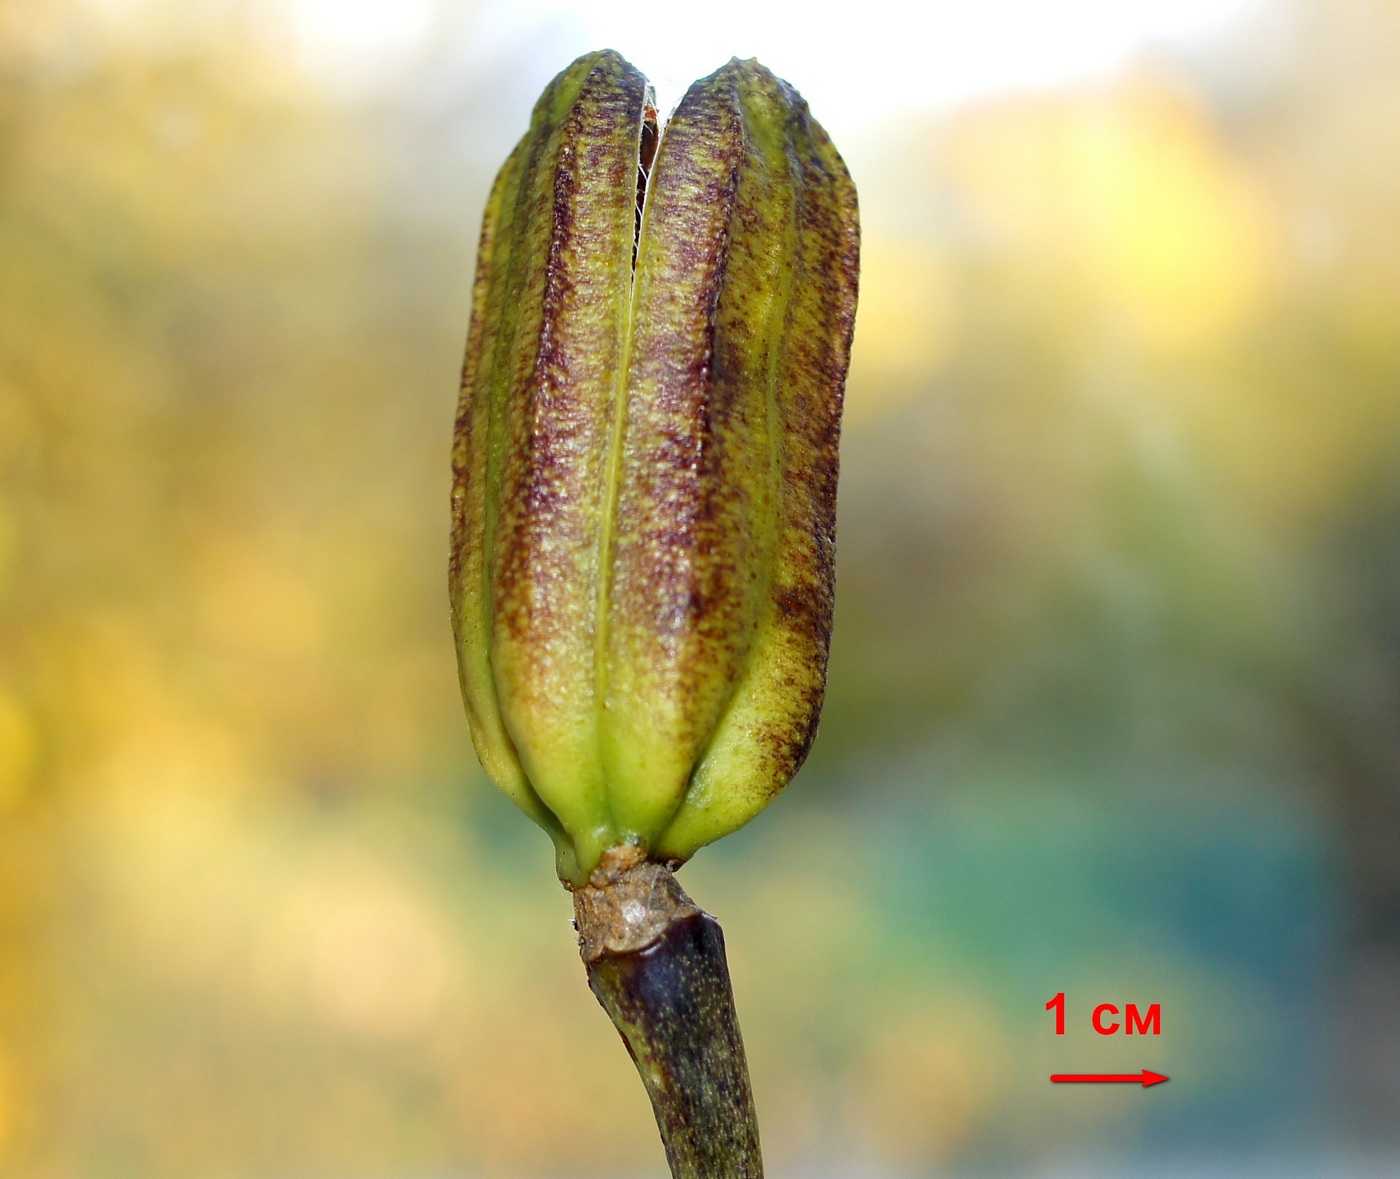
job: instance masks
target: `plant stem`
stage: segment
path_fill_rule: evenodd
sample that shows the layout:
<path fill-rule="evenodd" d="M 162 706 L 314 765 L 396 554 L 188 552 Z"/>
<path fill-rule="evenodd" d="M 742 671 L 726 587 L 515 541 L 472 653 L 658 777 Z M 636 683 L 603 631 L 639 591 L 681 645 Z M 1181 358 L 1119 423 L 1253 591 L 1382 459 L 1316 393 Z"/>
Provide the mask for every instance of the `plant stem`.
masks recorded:
<path fill-rule="evenodd" d="M 673 1179 L 762 1179 L 763 1171 L 753 1099 L 719 923 L 692 903 L 667 867 L 646 861 L 640 849 L 625 845 L 609 850 L 585 887 L 575 888 L 575 917 L 590 987 L 620 1032 L 650 1096 Z"/>

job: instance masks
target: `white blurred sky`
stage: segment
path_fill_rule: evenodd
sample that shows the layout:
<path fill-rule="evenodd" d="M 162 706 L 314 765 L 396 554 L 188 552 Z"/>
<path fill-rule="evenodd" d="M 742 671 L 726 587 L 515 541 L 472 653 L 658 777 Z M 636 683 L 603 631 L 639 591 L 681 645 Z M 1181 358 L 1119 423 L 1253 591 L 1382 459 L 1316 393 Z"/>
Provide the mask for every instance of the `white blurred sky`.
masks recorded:
<path fill-rule="evenodd" d="M 1225 33 L 1262 5 L 1263 0 L 938 0 L 918 5 L 904 0 L 815 0 L 804 5 L 780 0 L 700 0 L 696 2 L 636 4 L 633 0 L 484 0 L 467 19 L 449 22 L 470 36 L 472 57 L 518 56 L 530 45 L 545 42 L 564 64 L 573 55 L 604 46 L 619 49 L 655 82 L 662 109 L 670 108 L 692 79 L 709 72 L 732 56 L 755 56 L 799 88 L 828 127 L 876 120 L 893 111 L 948 104 L 999 91 L 1036 88 L 1108 73 L 1155 44 L 1187 44 Z M 274 0 L 311 66 L 329 79 L 369 81 L 410 61 L 444 27 L 439 0 Z"/>

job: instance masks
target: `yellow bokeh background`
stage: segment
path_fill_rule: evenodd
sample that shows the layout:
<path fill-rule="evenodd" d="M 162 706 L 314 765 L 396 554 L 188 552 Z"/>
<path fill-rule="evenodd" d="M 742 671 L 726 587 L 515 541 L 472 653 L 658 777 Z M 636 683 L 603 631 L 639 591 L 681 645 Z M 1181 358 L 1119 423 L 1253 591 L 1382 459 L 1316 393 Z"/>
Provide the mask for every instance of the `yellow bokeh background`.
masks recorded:
<path fill-rule="evenodd" d="M 683 882 L 725 925 L 772 1175 L 1135 1174 L 1189 1154 L 1212 1174 L 1270 1174 L 1271 1159 L 1319 1158 L 1318 1174 L 1393 1155 L 1400 1110 L 1400 368 L 1400 9 L 1381 0 L 1259 5 L 1260 31 L 1127 61 L 1107 74 L 892 113 L 839 135 L 861 194 L 865 257 L 843 453 L 839 608 L 824 731 L 807 769 L 768 814 L 685 869 Z M 461 716 L 445 599 L 449 442 L 477 226 L 488 183 L 569 41 L 544 29 L 500 62 L 461 57 L 444 40 L 361 89 L 310 65 L 265 6 L 29 0 L 0 6 L 0 1177 L 652 1176 L 665 1168 L 641 1085 L 585 984 L 547 842 L 482 779 Z M 1086 1029 L 1091 999 L 1163 1003 L 1159 1041 L 1101 1040 Z M 1063 1092 L 1046 1074 L 1075 1067 L 1172 1073 L 1152 1092 Z M 1043 1003 L 1069 993 L 1075 1028 L 1054 1038 Z M 474 28 L 475 7 L 441 3 L 441 28 Z"/>

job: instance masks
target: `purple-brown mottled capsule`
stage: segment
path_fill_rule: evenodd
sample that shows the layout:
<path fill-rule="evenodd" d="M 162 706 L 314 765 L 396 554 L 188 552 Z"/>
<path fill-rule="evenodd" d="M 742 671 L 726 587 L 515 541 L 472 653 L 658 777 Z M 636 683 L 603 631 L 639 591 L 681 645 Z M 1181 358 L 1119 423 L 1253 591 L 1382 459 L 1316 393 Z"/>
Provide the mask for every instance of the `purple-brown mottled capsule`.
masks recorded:
<path fill-rule="evenodd" d="M 748 821 L 785 785 L 808 753 L 821 707 L 832 613 L 838 428 L 857 292 L 858 236 L 855 193 L 842 161 L 798 94 L 757 63 L 734 61 L 690 87 L 659 139 L 647 81 L 615 52 L 580 57 L 551 83 L 495 184 L 484 219 L 454 455 L 452 598 L 462 685 L 475 745 L 489 776 L 555 838 L 561 878 L 581 882 L 609 846 L 635 842 L 653 859 L 677 861 Z"/>

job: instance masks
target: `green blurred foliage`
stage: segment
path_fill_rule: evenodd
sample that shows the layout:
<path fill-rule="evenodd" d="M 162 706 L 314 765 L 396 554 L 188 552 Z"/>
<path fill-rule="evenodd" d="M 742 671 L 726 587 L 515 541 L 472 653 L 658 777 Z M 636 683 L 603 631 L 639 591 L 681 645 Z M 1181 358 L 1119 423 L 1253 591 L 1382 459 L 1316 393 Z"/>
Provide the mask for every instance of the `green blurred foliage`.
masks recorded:
<path fill-rule="evenodd" d="M 687 884 L 726 924 L 774 1174 L 874 1166 L 911 1174 L 974 1159 L 1017 1168 L 1159 1141 L 1270 1141 L 1323 1111 L 1327 1091 L 1267 1090 L 1274 1117 L 1231 1096 L 1301 1045 L 1285 1030 L 1331 999 L 1370 1048 L 1365 1129 L 1400 1124 L 1400 818 L 1400 170 L 1400 10 L 1379 0 L 1292 9 L 1295 35 L 1270 54 L 1247 41 L 1083 89 L 987 102 L 843 144 L 861 189 L 867 248 L 843 474 L 839 615 L 827 717 L 811 766 L 767 817 L 687 870 Z M 470 79 L 431 102 L 410 84 L 357 101 L 318 90 L 240 7 L 112 8 L 43 0 L 0 7 L 0 1174 L 30 1177 L 661 1173 L 642 1088 L 583 983 L 546 843 L 480 780 L 460 715 L 445 604 L 447 453 L 479 201 L 524 110 Z M 1154 1049 L 1047 1036 L 1042 1003 L 1057 992 L 1163 1002 L 1168 1031 Z M 1194 1075 L 1153 1092 L 1155 1106 L 1046 1091 L 1045 1072 L 1082 1063 Z"/>

